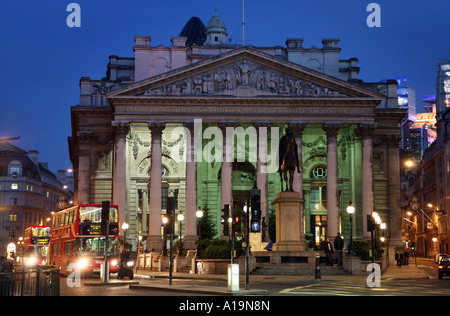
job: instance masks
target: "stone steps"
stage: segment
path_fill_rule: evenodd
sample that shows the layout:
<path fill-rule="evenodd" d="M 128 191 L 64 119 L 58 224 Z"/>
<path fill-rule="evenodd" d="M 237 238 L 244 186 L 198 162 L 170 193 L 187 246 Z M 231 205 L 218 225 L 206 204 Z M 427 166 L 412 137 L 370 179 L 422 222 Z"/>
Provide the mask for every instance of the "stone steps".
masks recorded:
<path fill-rule="evenodd" d="M 258 265 L 251 275 L 315 275 L 315 266 L 310 265 L 306 264 L 274 264 L 270 265 Z M 345 270 L 341 267 L 333 267 L 324 265 L 320 265 L 320 271 L 321 275 L 350 275 L 350 273 Z"/>

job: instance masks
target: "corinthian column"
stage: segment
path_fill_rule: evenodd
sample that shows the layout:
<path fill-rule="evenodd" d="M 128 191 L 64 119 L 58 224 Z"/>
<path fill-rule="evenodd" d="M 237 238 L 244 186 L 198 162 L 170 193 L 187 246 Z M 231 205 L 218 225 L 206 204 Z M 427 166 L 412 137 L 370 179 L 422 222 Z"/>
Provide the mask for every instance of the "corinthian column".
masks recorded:
<path fill-rule="evenodd" d="M 129 130 L 129 122 L 114 121 L 110 124 L 112 124 L 114 130 L 115 136 L 115 164 L 114 168 L 113 191 L 112 204 L 118 205 L 119 211 L 119 228 L 121 227 L 126 218 L 127 209 L 126 208 L 126 191 L 127 193 L 126 184 L 126 136 Z M 125 233 L 120 229 L 119 229 L 121 237 Z"/>
<path fill-rule="evenodd" d="M 371 214 L 374 210 L 374 203 L 373 180 L 373 169 L 372 165 L 373 149 L 373 143 L 372 138 L 375 125 L 372 123 L 364 123 L 359 125 L 359 128 L 362 140 L 362 152 L 363 150 L 362 159 L 362 192 L 363 214 L 363 235 L 365 239 L 370 238 L 370 232 L 367 231 L 367 215 Z"/>
<path fill-rule="evenodd" d="M 195 249 L 195 242 L 197 239 L 196 229 L 197 191 L 197 173 L 195 156 L 195 146 L 194 123 L 184 123 L 184 125 L 188 130 L 187 137 L 191 137 L 187 141 L 187 145 L 188 146 L 186 153 L 187 154 L 186 161 L 186 205 L 185 228 L 184 245 L 186 249 Z"/>
<path fill-rule="evenodd" d="M 262 201 L 261 210 L 261 217 L 268 219 L 267 212 L 268 214 L 268 197 L 267 164 L 267 129 L 270 128 L 270 123 L 254 123 L 257 133 L 258 144 L 257 151 L 257 171 L 256 178 L 257 186 L 261 191 L 261 203 Z"/>
<path fill-rule="evenodd" d="M 328 226 L 328 237 L 332 240 L 336 237 L 339 230 L 339 198 L 338 171 L 337 139 L 337 135 L 341 125 L 332 123 L 327 123 L 322 126 L 326 133 L 327 139 L 327 208 L 328 214 L 327 218 Z"/>
<path fill-rule="evenodd" d="M 233 159 L 227 159 L 227 150 L 231 153 L 230 157 L 233 157 L 233 148 L 231 148 L 232 140 L 226 136 L 226 127 L 231 126 L 235 126 L 229 123 L 219 123 L 219 127 L 222 131 L 223 141 L 223 145 L 222 152 L 223 150 L 222 158 L 221 181 L 221 208 L 223 209 L 225 204 L 230 205 L 230 216 L 233 205 L 232 186 L 232 167 Z M 223 229 L 220 229 L 221 234 Z"/>
<path fill-rule="evenodd" d="M 149 235 L 147 241 L 147 249 L 162 249 L 163 243 L 161 236 L 161 171 L 162 167 L 161 158 L 162 158 L 161 141 L 162 132 L 166 124 L 162 122 L 152 122 L 147 124 L 151 132 L 151 155 L 150 178 L 150 190 L 149 219 L 148 223 L 149 227 Z"/>

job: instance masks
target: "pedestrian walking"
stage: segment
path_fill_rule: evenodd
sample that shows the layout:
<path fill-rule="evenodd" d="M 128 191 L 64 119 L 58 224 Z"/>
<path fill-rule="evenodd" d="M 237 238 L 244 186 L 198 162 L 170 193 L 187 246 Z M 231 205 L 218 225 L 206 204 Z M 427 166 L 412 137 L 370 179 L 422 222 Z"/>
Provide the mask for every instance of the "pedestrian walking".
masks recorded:
<path fill-rule="evenodd" d="M 334 251 L 331 243 L 329 239 L 330 238 L 326 238 L 326 240 L 324 244 L 324 248 L 327 258 L 327 266 L 333 266 L 333 255 Z"/>
<path fill-rule="evenodd" d="M 405 249 L 405 251 L 403 255 L 404 255 L 404 263 L 406 267 L 409 263 L 409 253 L 408 249 Z"/>
<path fill-rule="evenodd" d="M 334 241 L 334 248 L 336 251 L 337 256 L 338 260 L 338 266 L 341 267 L 343 266 L 343 254 L 344 242 L 339 232 L 338 232 L 336 237 Z"/>
<path fill-rule="evenodd" d="M 398 250 L 396 253 L 395 257 L 396 263 L 398 268 L 401 268 L 403 258 L 403 254 Z"/>

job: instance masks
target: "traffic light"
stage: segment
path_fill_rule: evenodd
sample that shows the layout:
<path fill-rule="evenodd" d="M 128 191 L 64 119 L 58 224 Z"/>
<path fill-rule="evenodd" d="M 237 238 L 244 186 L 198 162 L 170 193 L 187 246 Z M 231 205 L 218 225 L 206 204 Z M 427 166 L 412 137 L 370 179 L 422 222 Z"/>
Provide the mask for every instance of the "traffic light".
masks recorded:
<path fill-rule="evenodd" d="M 228 204 L 225 204 L 223 209 L 222 210 L 222 214 L 221 218 L 222 218 L 221 222 L 223 225 L 223 236 L 229 236 L 229 219 L 230 215 L 229 206 Z"/>
<path fill-rule="evenodd" d="M 233 221 L 234 232 L 239 233 L 242 231 L 241 220 L 241 216 L 239 215 L 235 215 L 234 218 L 234 223 Z"/>
<path fill-rule="evenodd" d="M 105 235 L 104 236 L 108 235 L 107 229 L 109 220 L 110 206 L 110 201 L 102 201 L 101 218 L 101 235 Z"/>
<path fill-rule="evenodd" d="M 367 217 L 367 231 L 374 231 L 375 229 L 375 224 L 376 226 L 375 220 L 372 215 L 368 214 Z"/>
<path fill-rule="evenodd" d="M 260 225 L 261 219 L 261 190 L 257 189 L 252 189 L 251 192 L 250 202 L 251 208 L 251 232 L 260 232 L 261 224 Z"/>
<path fill-rule="evenodd" d="M 168 195 L 167 199 L 166 208 L 166 214 L 167 222 L 165 225 L 165 232 L 166 234 L 170 234 L 172 233 L 174 212 L 175 202 L 175 197 L 169 197 Z"/>

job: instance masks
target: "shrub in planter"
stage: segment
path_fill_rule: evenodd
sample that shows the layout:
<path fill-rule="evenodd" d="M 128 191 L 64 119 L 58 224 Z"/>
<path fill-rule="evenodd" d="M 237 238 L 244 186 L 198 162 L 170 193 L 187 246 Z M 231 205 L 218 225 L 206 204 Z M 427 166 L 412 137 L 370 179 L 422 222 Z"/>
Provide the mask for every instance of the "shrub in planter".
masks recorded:
<path fill-rule="evenodd" d="M 360 260 L 371 260 L 370 252 L 371 248 L 371 246 L 370 242 L 360 241 L 354 241 L 355 252 L 357 256 L 358 256 L 362 259 Z M 379 258 L 379 252 L 376 247 L 374 250 L 374 254 L 375 258 Z"/>
<path fill-rule="evenodd" d="M 231 241 L 221 240 L 202 240 L 200 246 L 201 246 L 200 255 L 201 259 L 229 259 L 231 256 Z M 242 245 L 242 241 L 235 241 L 236 258 L 237 257 L 241 256 L 243 252 Z"/>

